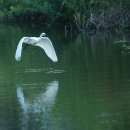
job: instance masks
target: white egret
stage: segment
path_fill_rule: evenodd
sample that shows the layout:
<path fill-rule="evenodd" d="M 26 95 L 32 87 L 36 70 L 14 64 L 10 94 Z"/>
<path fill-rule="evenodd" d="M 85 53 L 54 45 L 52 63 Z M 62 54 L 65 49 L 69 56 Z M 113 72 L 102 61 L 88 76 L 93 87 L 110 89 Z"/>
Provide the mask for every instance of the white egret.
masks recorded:
<path fill-rule="evenodd" d="M 58 60 L 57 56 L 52 43 L 50 39 L 49 38 L 45 36 L 45 33 L 41 33 L 40 37 L 23 37 L 19 42 L 16 50 L 15 57 L 16 60 L 19 61 L 21 60 L 21 56 L 23 47 L 22 48 L 23 43 L 25 43 L 29 45 L 30 44 L 32 45 L 41 47 L 43 50 L 44 48 L 44 50 L 47 55 L 53 62 L 57 62 Z"/>

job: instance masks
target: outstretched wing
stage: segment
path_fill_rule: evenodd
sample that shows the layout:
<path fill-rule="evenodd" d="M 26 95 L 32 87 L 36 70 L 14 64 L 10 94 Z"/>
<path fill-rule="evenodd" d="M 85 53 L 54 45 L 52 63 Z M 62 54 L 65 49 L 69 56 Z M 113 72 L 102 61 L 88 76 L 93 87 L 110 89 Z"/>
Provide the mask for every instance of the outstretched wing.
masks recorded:
<path fill-rule="evenodd" d="M 53 62 L 57 62 L 58 60 L 56 53 L 52 44 L 52 43 L 48 37 L 41 37 L 40 41 L 36 44 L 34 45 L 41 47 L 43 50 L 44 48 L 44 50 L 47 55 Z"/>
<path fill-rule="evenodd" d="M 19 61 L 21 60 L 22 49 L 22 45 L 26 37 L 23 37 L 19 42 L 16 50 L 15 57 L 16 60 Z"/>

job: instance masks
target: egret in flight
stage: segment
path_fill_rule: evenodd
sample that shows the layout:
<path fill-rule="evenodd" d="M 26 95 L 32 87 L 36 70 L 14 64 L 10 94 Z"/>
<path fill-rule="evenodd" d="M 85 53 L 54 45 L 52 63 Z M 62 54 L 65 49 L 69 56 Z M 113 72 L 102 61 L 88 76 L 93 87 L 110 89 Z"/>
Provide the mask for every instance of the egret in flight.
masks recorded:
<path fill-rule="evenodd" d="M 40 37 L 23 37 L 19 42 L 16 50 L 15 57 L 16 60 L 19 61 L 21 60 L 21 56 L 23 48 L 23 46 L 22 48 L 23 43 L 30 45 L 38 46 L 42 48 L 45 52 L 48 57 L 54 62 L 57 62 L 58 60 L 57 56 L 52 43 L 50 39 L 49 38 L 45 36 L 45 33 L 41 33 Z"/>

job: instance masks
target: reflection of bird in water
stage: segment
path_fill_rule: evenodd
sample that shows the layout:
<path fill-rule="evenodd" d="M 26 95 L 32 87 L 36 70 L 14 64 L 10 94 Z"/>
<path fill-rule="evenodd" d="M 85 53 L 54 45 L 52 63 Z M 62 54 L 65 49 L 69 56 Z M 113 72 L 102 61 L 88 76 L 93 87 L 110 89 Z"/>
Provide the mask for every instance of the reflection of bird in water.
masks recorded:
<path fill-rule="evenodd" d="M 43 93 L 39 95 L 39 96 L 35 98 L 30 100 L 26 99 L 26 97 L 25 97 L 23 92 L 22 87 L 21 87 L 17 85 L 17 95 L 20 106 L 22 110 L 22 117 L 21 115 L 22 121 L 22 126 L 24 130 L 28 127 L 28 123 L 31 117 L 38 117 L 35 115 L 39 115 L 40 113 L 40 121 L 43 122 L 44 126 L 44 128 L 47 128 L 49 123 L 48 120 L 49 122 L 49 112 L 50 112 L 55 100 L 57 94 L 59 82 L 57 81 L 53 81 L 46 86 L 47 90 Z"/>
<path fill-rule="evenodd" d="M 57 56 L 52 43 L 50 39 L 44 35 L 46 34 L 44 33 L 43 33 L 39 36 L 41 37 L 23 37 L 20 41 L 17 47 L 15 55 L 15 59 L 18 61 L 22 60 L 21 59 L 21 57 L 23 46 L 22 48 L 23 43 L 25 43 L 29 45 L 31 44 L 32 45 L 41 47 L 43 50 L 44 48 L 44 50 L 47 55 L 53 62 L 57 62 L 58 60 Z"/>

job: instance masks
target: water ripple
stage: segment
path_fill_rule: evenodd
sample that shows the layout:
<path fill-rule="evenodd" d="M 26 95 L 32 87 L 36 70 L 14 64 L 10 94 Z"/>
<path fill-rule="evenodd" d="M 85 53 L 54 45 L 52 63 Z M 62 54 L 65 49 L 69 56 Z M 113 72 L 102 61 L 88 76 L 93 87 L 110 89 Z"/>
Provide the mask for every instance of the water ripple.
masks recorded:
<path fill-rule="evenodd" d="M 64 70 L 52 70 L 45 73 L 51 74 L 49 73 L 64 73 L 66 71 Z"/>
<path fill-rule="evenodd" d="M 44 72 L 48 74 L 53 73 L 58 73 L 56 74 L 64 73 L 66 71 L 62 69 L 46 68 L 38 68 L 40 69 L 34 68 L 36 69 L 27 69 L 26 68 L 25 73 L 31 73 Z"/>

